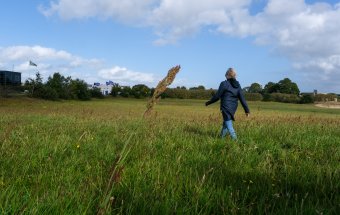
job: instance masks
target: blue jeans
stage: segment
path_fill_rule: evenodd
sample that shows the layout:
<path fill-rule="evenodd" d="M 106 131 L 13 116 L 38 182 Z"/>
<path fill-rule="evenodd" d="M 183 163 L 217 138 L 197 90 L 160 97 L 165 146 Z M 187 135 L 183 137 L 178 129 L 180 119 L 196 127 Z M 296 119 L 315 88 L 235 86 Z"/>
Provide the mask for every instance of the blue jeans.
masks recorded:
<path fill-rule="evenodd" d="M 231 137 L 233 140 L 237 140 L 236 132 L 235 131 L 233 127 L 232 120 L 225 120 L 227 121 L 223 121 L 223 123 L 221 133 L 221 138 L 223 138 L 229 133 Z"/>

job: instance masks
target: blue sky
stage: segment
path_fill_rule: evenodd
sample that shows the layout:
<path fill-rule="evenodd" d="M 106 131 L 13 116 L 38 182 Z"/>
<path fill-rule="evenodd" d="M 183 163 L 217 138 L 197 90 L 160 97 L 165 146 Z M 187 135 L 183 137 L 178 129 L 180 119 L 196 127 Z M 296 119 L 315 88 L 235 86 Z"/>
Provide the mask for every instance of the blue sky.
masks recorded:
<path fill-rule="evenodd" d="M 2 11 L 0 15 L 0 69 L 13 70 L 22 73 L 23 80 L 34 75 L 39 70 L 45 79 L 55 72 L 74 78 L 79 78 L 91 83 L 111 80 L 122 85 L 132 85 L 140 83 L 153 87 L 165 75 L 170 67 L 180 64 L 182 69 L 172 86 L 191 86 L 203 85 L 208 88 L 216 88 L 223 79 L 227 67 L 234 67 L 238 73 L 238 79 L 243 87 L 255 82 L 264 85 L 270 81 L 276 82 L 286 77 L 297 83 L 301 91 L 311 91 L 316 88 L 321 92 L 340 92 L 340 46 L 337 41 L 340 36 L 340 1 L 266 0 L 212 0 L 208 1 L 192 0 L 90 0 L 40 0 L 28 1 L 12 0 L 2 2 Z M 38 64 L 37 68 L 28 65 L 29 59 Z"/>

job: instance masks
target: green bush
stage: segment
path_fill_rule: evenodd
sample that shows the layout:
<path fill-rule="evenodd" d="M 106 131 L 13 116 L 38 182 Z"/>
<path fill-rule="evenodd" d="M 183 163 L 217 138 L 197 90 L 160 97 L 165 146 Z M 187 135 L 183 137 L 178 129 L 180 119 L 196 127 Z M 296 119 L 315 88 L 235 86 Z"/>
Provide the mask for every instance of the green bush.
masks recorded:
<path fill-rule="evenodd" d="M 303 104 L 314 103 L 314 97 L 313 95 L 305 94 L 304 96 L 303 94 L 300 100 L 300 103 Z"/>
<path fill-rule="evenodd" d="M 261 101 L 263 100 L 263 96 L 259 93 L 245 93 L 244 95 L 246 100 L 249 101 Z"/>
<path fill-rule="evenodd" d="M 93 88 L 89 90 L 92 98 L 104 98 L 104 96 L 101 92 L 99 88 L 93 87 L 95 88 Z"/>
<path fill-rule="evenodd" d="M 315 97 L 315 101 L 319 102 L 334 101 L 335 98 L 337 98 L 337 95 L 333 94 L 316 94 Z"/>
<path fill-rule="evenodd" d="M 119 95 L 126 98 L 130 96 L 131 92 L 131 88 L 128 86 L 125 86 L 121 87 L 121 89 L 119 93 Z"/>
<path fill-rule="evenodd" d="M 300 102 L 300 98 L 297 95 L 293 94 L 274 93 L 272 93 L 271 96 L 271 101 L 287 103 L 298 103 Z"/>
<path fill-rule="evenodd" d="M 122 89 L 122 88 L 118 83 L 114 83 L 112 87 L 111 92 L 110 94 L 114 97 L 116 97 L 121 93 Z"/>
<path fill-rule="evenodd" d="M 57 91 L 53 88 L 48 86 L 44 86 L 40 91 L 39 94 L 40 92 L 40 98 L 42 98 L 48 100 L 58 100 L 59 98 Z"/>
<path fill-rule="evenodd" d="M 263 97 L 262 101 L 272 101 L 272 99 L 271 94 L 267 93 L 266 93 L 262 95 L 264 96 Z"/>
<path fill-rule="evenodd" d="M 209 99 L 214 95 L 215 91 L 215 90 L 210 89 L 210 90 L 197 89 L 193 89 L 189 90 L 181 88 L 169 88 L 161 95 L 163 99 L 164 98 L 170 98 L 189 99 L 205 99 L 205 100 Z"/>
<path fill-rule="evenodd" d="M 163 98 L 172 98 L 187 99 L 189 98 L 189 94 L 188 90 L 184 89 L 176 88 L 170 88 L 166 89 L 164 93 L 160 96 Z"/>
<path fill-rule="evenodd" d="M 134 85 L 131 89 L 131 91 L 132 95 L 136 98 L 144 98 L 149 96 L 150 94 L 150 88 L 143 84 L 137 84 L 139 85 Z"/>
<path fill-rule="evenodd" d="M 211 98 L 215 93 L 215 91 L 213 90 L 208 90 L 198 89 L 196 90 L 191 90 L 187 91 L 189 92 L 189 98 L 192 99 L 204 99 L 206 100 Z"/>
<path fill-rule="evenodd" d="M 75 80 L 71 80 L 71 85 L 70 83 L 71 89 L 71 91 L 74 97 L 80 100 L 89 100 L 91 99 L 91 95 L 89 89 L 88 90 L 87 85 L 83 80 L 77 79 Z"/>

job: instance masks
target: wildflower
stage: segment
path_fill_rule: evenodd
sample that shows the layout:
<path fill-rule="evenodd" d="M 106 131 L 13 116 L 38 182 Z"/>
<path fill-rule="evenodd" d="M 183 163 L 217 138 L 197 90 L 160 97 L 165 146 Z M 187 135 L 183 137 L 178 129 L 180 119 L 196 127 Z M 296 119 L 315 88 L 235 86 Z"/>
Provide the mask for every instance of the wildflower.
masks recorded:
<path fill-rule="evenodd" d="M 78 145 L 75 147 L 80 148 L 80 144 L 76 144 Z"/>

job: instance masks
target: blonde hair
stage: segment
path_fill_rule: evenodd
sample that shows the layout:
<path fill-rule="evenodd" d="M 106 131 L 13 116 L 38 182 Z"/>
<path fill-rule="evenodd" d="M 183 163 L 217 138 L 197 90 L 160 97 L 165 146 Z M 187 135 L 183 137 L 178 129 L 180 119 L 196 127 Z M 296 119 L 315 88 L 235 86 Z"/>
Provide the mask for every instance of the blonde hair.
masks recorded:
<path fill-rule="evenodd" d="M 232 78 L 236 78 L 236 74 L 237 76 L 236 72 L 233 68 L 229 68 L 226 73 L 225 75 L 227 79 Z"/>

